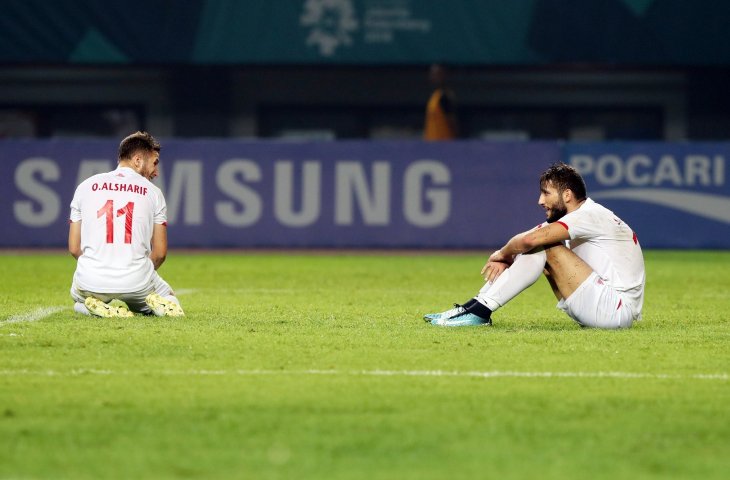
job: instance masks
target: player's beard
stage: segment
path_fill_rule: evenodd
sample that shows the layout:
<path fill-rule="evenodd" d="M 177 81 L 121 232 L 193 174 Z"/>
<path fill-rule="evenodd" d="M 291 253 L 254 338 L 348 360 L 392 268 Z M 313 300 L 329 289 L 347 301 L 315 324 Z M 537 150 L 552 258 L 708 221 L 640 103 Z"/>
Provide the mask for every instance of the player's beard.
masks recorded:
<path fill-rule="evenodd" d="M 557 221 L 567 214 L 567 209 L 564 202 L 561 197 L 556 204 L 550 207 L 548 216 L 547 217 L 547 223 L 553 223 Z"/>

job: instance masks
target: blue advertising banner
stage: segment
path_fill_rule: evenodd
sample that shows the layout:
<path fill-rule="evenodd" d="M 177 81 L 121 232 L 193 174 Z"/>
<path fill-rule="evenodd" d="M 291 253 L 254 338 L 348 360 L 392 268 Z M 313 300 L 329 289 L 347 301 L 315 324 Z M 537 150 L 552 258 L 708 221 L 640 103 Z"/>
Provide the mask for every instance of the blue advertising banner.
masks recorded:
<path fill-rule="evenodd" d="M 727 182 L 726 158 L 730 155 L 730 144 L 601 143 L 591 144 L 565 144 L 553 142 L 496 143 L 473 141 L 426 143 L 418 141 L 392 142 L 347 141 L 294 143 L 290 142 L 213 140 L 162 140 L 161 175 L 154 181 L 164 192 L 168 203 L 169 237 L 171 247 L 276 247 L 489 248 L 501 246 L 512 234 L 531 228 L 545 219 L 538 203 L 540 173 L 553 162 L 563 160 L 575 166 L 585 177 L 590 197 L 612 209 L 636 231 L 644 248 L 730 248 L 730 188 Z M 117 141 L 81 140 L 0 141 L 0 178 L 4 199 L 0 206 L 0 247 L 66 247 L 69 206 L 76 185 L 88 176 L 115 168 Z"/>
<path fill-rule="evenodd" d="M 515 143 L 457 142 L 449 143 L 348 141 L 299 143 L 258 141 L 198 140 L 171 140 L 162 142 L 161 175 L 154 182 L 164 190 L 168 206 L 169 239 L 171 247 L 363 247 L 486 248 L 501 245 L 513 233 L 536 225 L 545 218 L 537 203 L 539 193 L 538 176 L 548 165 L 560 159 L 560 146 L 555 143 Z M 66 246 L 69 205 L 76 185 L 93 174 L 115 168 L 117 141 L 55 140 L 50 141 L 5 141 L 0 144 L 0 176 L 6 198 L 0 211 L 5 227 L 0 234 L 1 247 Z"/>
<path fill-rule="evenodd" d="M 616 143 L 576 144 L 564 145 L 565 161 L 576 167 L 584 177 L 591 198 L 611 209 L 632 227 L 644 247 L 671 248 L 730 248 L 730 185 L 727 180 L 727 160 L 730 156 L 730 143 Z"/>

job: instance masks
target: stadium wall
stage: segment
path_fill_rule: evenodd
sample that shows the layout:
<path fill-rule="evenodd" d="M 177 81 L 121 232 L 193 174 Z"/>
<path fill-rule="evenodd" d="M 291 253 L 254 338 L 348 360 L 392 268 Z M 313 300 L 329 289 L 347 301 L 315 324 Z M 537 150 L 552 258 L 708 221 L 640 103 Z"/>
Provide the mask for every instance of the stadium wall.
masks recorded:
<path fill-rule="evenodd" d="M 574 165 L 584 174 L 590 197 L 609 207 L 634 228 L 644 248 L 730 248 L 730 187 L 727 180 L 727 159 L 730 155 L 730 143 L 591 143 L 462 141 L 431 143 L 416 141 L 380 141 L 294 142 L 163 139 L 161 176 L 154 182 L 164 190 L 168 203 L 169 235 L 171 247 L 234 248 L 270 247 L 405 248 L 487 248 L 501 246 L 512 233 L 533 227 L 545 219 L 537 203 L 539 174 L 550 164 L 560 160 Z M 0 217 L 5 226 L 0 233 L 0 247 L 65 247 L 69 206 L 76 184 L 93 174 L 115 168 L 117 140 L 8 140 L 0 142 L 0 174 L 5 199 L 0 206 Z"/>

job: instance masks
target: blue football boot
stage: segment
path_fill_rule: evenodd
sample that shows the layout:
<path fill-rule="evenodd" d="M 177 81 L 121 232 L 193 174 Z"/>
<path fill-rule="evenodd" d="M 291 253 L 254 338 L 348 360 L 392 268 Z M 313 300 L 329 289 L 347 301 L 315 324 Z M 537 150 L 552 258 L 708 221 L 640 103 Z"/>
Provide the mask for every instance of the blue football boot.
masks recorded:
<path fill-rule="evenodd" d="M 454 327 L 473 326 L 490 325 L 492 324 L 491 319 L 485 319 L 472 313 L 466 312 L 465 313 L 450 317 L 442 317 L 431 320 L 431 324 L 433 325 L 445 327 Z"/>
<path fill-rule="evenodd" d="M 462 305 L 455 303 L 453 308 L 443 312 L 439 313 L 433 313 L 424 315 L 424 321 L 430 322 L 433 320 L 441 318 L 448 318 L 457 315 L 465 313 L 466 309 Z"/>

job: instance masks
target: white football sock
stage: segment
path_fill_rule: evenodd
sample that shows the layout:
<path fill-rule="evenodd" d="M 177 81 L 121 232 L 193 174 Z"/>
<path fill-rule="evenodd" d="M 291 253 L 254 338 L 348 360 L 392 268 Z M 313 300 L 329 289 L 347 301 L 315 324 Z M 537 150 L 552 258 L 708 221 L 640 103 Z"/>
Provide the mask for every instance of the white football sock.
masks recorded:
<path fill-rule="evenodd" d="M 91 314 L 84 303 L 76 302 L 74 305 L 74 311 L 85 315 L 91 315 Z"/>
<path fill-rule="evenodd" d="M 180 302 L 179 301 L 176 296 L 172 295 L 168 295 L 163 297 L 164 298 L 167 300 L 169 300 L 175 303 L 179 306 L 181 306 Z"/>
<path fill-rule="evenodd" d="M 546 263 L 546 254 L 543 247 L 528 253 L 517 255 L 512 265 L 508 268 L 492 283 L 486 283 L 475 298 L 492 311 L 495 311 L 537 281 L 542 274 Z"/>

